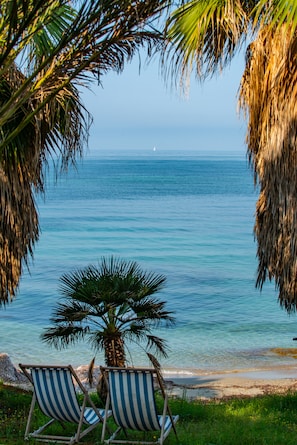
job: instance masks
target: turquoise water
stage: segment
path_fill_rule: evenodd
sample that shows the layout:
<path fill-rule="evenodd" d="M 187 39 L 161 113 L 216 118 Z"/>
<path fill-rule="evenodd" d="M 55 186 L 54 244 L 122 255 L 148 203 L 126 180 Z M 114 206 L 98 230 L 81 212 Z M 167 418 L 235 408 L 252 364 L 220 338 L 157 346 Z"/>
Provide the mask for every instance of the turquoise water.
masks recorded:
<path fill-rule="evenodd" d="M 279 306 L 273 284 L 266 284 L 262 292 L 255 289 L 256 259 L 256 246 L 253 235 L 254 216 L 257 193 L 254 188 L 252 174 L 244 157 L 236 156 L 162 155 L 155 153 L 146 156 L 118 154 L 98 155 L 97 159 L 87 158 L 55 185 L 50 171 L 45 201 L 38 201 L 42 234 L 35 250 L 35 258 L 29 273 L 25 270 L 20 286 L 18 297 L 13 303 L 0 311 L 0 350 L 9 354 L 14 362 L 69 362 L 76 366 L 90 361 L 94 354 L 86 343 L 68 350 L 58 351 L 42 344 L 39 338 L 43 328 L 48 325 L 52 309 L 59 296 L 57 291 L 59 278 L 62 274 L 97 262 L 103 256 L 113 255 L 137 261 L 144 269 L 167 275 L 167 285 L 159 296 L 167 301 L 168 309 L 174 311 L 177 322 L 174 328 L 161 330 L 157 333 L 167 340 L 170 349 L 168 358 L 160 360 L 164 368 L 175 368 L 180 371 L 203 370 L 255 369 L 295 363 L 293 359 L 276 355 L 270 349 L 295 347 L 292 339 L 297 333 L 295 315 L 288 316 Z M 130 360 L 137 365 L 147 363 L 142 351 L 130 346 Z M 103 363 L 103 354 L 97 353 L 97 363 Z"/>

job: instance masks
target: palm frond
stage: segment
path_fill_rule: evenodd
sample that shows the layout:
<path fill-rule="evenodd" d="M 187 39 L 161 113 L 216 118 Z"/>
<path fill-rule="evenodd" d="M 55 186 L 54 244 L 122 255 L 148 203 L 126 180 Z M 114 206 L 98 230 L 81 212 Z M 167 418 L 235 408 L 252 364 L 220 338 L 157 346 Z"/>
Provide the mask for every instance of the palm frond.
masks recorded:
<path fill-rule="evenodd" d="M 166 358 L 168 355 L 167 350 L 168 352 L 168 347 L 167 342 L 163 339 L 159 337 L 151 335 L 147 335 L 147 348 L 149 349 L 153 349 L 155 350 L 157 354 L 161 354 L 162 356 Z"/>
<path fill-rule="evenodd" d="M 253 26 L 255 30 L 267 28 L 269 33 L 274 30 L 279 31 L 284 27 L 288 33 L 292 35 L 296 32 L 297 28 L 297 4 L 295 1 L 289 2 L 285 0 L 277 0 L 271 1 L 259 0 L 256 4 L 251 14 L 253 21 Z"/>
<path fill-rule="evenodd" d="M 199 78 L 206 77 L 215 73 L 218 69 L 220 70 L 230 62 L 235 54 L 241 47 L 246 38 L 249 24 L 249 16 L 247 13 L 245 2 L 239 0 L 235 1 L 227 0 L 223 1 L 219 0 L 192 0 L 184 4 L 173 12 L 167 21 L 166 30 L 166 34 L 168 41 L 168 45 L 165 50 L 164 65 L 165 63 L 165 74 L 171 71 L 174 76 L 179 73 L 182 79 L 188 79 L 194 68 Z"/>
<path fill-rule="evenodd" d="M 158 291 L 159 287 L 155 283 L 164 284 L 164 277 L 148 272 L 142 271 L 139 264 L 113 257 L 103 258 L 98 266 L 91 265 L 86 268 L 62 275 L 60 290 L 64 298 L 55 307 L 51 321 L 57 328 L 47 328 L 42 340 L 57 347 L 65 340 L 66 345 L 73 341 L 77 333 L 77 340 L 86 339 L 94 351 L 104 349 L 106 363 L 120 363 L 124 365 L 126 356 L 125 349 L 126 341 L 133 341 L 139 344 L 146 341 L 149 348 L 154 348 L 161 354 L 166 355 L 166 343 L 160 338 L 152 335 L 152 328 L 164 324 L 171 327 L 175 320 L 172 312 L 166 310 L 164 301 L 147 296 Z M 152 290 L 148 289 L 148 284 L 152 284 Z M 58 341 L 53 339 L 57 333 Z"/>
<path fill-rule="evenodd" d="M 94 356 L 90 363 L 88 367 L 88 380 L 90 387 L 92 387 L 94 379 L 94 372 L 95 362 L 95 358 Z"/>
<path fill-rule="evenodd" d="M 157 359 L 154 355 L 148 352 L 145 354 L 147 355 L 155 370 L 161 375 L 161 365 Z"/>
<path fill-rule="evenodd" d="M 271 31 L 269 27 L 263 28 L 249 50 L 246 69 L 241 83 L 240 96 L 240 105 L 245 110 L 248 117 L 248 123 L 247 142 L 250 161 L 255 173 L 255 178 L 261 188 L 256 210 L 255 234 L 257 241 L 258 271 L 257 286 L 261 288 L 266 279 L 274 280 L 279 293 L 279 301 L 289 312 L 297 309 L 297 235 L 296 231 L 297 223 L 297 158 L 296 154 L 297 134 L 297 32 L 293 33 L 286 25 Z"/>
<path fill-rule="evenodd" d="M 154 323 L 154 325 L 158 325 L 162 322 L 165 322 L 167 326 L 173 325 L 175 322 L 174 312 L 165 310 L 166 302 L 151 298 L 143 298 L 143 299 L 131 302 L 130 306 L 132 310 L 135 314 L 137 318 L 137 320 L 141 320 L 145 318 L 148 322 Z"/>
<path fill-rule="evenodd" d="M 1 53 L 0 58 L 0 166 L 2 183 L 0 187 L 2 208 L 11 208 L 2 220 L 3 233 L 0 243 L 4 255 L 0 256 L 1 290 L 0 304 L 8 302 L 15 294 L 24 265 L 28 265 L 28 259 L 33 256 L 33 249 L 39 235 L 38 215 L 32 195 L 32 190 L 37 193 L 44 190 L 45 169 L 50 158 L 59 160 L 63 171 L 82 154 L 87 142 L 91 117 L 81 103 L 78 88 L 82 83 L 86 85 L 111 70 L 121 72 L 127 62 L 143 47 L 147 48 L 149 54 L 158 49 L 163 39 L 162 33 L 153 27 L 153 21 L 168 6 L 169 0 L 137 1 L 126 0 L 103 2 L 99 0 L 78 2 L 75 10 L 67 0 L 29 1 L 9 0 L 1 2 L 0 25 Z M 22 185 L 21 187 L 10 184 L 10 180 Z M 23 224 L 24 232 L 18 222 L 26 219 Z M 18 200 L 24 204 L 17 205 Z"/>
<path fill-rule="evenodd" d="M 54 347 L 57 349 L 62 349 L 68 347 L 69 345 L 73 345 L 84 339 L 89 333 L 89 327 L 82 327 L 78 325 L 72 326 L 74 325 L 56 325 L 55 327 L 51 327 L 45 328 L 44 333 L 40 335 L 41 340 L 49 345 Z"/>
<path fill-rule="evenodd" d="M 64 322 L 68 323 L 81 322 L 86 319 L 89 315 L 90 309 L 89 305 L 83 304 L 74 300 L 63 303 L 58 303 L 58 304 L 53 312 L 53 315 L 50 320 L 54 323 L 64 323 Z"/>
<path fill-rule="evenodd" d="M 90 346 L 91 346 L 92 350 L 97 351 L 104 350 L 105 340 L 104 330 L 95 330 L 97 331 L 91 330 L 89 335 L 87 341 Z"/>

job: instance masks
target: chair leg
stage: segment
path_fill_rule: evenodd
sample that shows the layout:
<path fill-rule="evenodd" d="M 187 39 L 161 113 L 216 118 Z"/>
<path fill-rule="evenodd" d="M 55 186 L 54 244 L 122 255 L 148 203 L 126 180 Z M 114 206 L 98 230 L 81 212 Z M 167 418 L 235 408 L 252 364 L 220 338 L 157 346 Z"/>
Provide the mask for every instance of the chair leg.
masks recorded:
<path fill-rule="evenodd" d="M 29 437 L 30 436 L 34 437 L 38 435 L 43 431 L 56 420 L 54 419 L 52 419 L 38 429 L 31 433 L 29 433 Z"/>
<path fill-rule="evenodd" d="M 83 423 L 84 417 L 84 413 L 86 405 L 86 396 L 85 394 L 83 401 L 83 403 L 81 407 L 81 411 L 79 423 L 77 429 L 75 436 L 75 441 L 78 442 L 79 442 L 81 435 L 81 430 Z M 90 428 L 86 429 L 89 430 Z"/>
<path fill-rule="evenodd" d="M 25 431 L 25 439 L 28 438 L 31 425 L 32 418 L 35 405 L 36 401 L 36 396 L 34 391 L 30 407 L 27 423 Z"/>
<path fill-rule="evenodd" d="M 114 440 L 117 435 L 122 429 L 121 427 L 118 427 L 114 433 L 106 440 L 105 439 L 105 443 L 109 444 L 110 443 Z M 126 432 L 127 431 L 124 431 L 126 435 L 127 435 Z"/>

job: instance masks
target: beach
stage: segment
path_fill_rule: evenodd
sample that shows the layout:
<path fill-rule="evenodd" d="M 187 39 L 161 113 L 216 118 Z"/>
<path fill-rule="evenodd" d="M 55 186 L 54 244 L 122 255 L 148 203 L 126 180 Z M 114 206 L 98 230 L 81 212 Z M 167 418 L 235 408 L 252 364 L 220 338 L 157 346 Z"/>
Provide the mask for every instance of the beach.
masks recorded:
<path fill-rule="evenodd" d="M 168 393 L 172 396 L 182 397 L 193 400 L 198 399 L 202 400 L 221 399 L 225 399 L 235 397 L 251 397 L 269 394 L 278 394 L 285 393 L 289 391 L 293 392 L 297 391 L 297 371 L 296 367 L 285 367 L 283 368 L 273 368 L 262 370 L 237 370 L 218 373 L 214 371 L 194 376 L 180 376 L 166 377 Z"/>
<path fill-rule="evenodd" d="M 297 391 L 297 371 L 296 366 L 287 366 L 283 367 L 278 367 L 262 369 L 230 370 L 221 372 L 213 371 L 194 373 L 181 373 L 179 369 L 162 370 L 162 374 L 167 392 L 170 397 L 177 397 L 189 400 L 199 400 L 206 401 L 233 398 L 253 397 L 270 394 L 278 394 Z M 24 389 L 31 389 L 31 386 L 21 372 L 18 366 L 12 362 L 8 354 L 2 353 L 0 356 L 0 378 L 4 383 L 21 387 Z M 89 391 L 95 391 L 100 373 L 100 366 L 95 366 L 93 373 L 94 380 L 91 387 L 88 380 L 88 365 L 80 365 L 75 370 L 80 380 Z"/>

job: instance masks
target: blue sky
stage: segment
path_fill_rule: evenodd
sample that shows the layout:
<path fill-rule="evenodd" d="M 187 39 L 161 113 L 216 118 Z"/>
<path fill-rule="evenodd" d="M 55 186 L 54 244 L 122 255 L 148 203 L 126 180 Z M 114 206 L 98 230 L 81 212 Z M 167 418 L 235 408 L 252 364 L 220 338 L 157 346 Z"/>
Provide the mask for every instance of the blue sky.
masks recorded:
<path fill-rule="evenodd" d="M 237 93 L 244 66 L 244 55 L 240 54 L 222 74 L 206 81 L 202 84 L 193 77 L 187 98 L 182 96 L 178 90 L 173 88 L 165 82 L 160 73 L 158 59 L 146 66 L 143 62 L 140 74 L 138 59 L 133 60 L 120 75 L 110 72 L 102 78 L 102 86 L 92 85 L 92 92 L 86 92 L 83 96 L 84 104 L 93 116 L 94 120 L 90 134 L 89 154 L 95 154 L 99 151 L 114 150 L 128 151 L 135 150 L 144 153 L 151 152 L 155 146 L 158 151 L 179 150 L 192 150 L 199 151 L 239 152 L 245 154 L 246 150 L 244 142 L 246 125 L 243 119 L 239 117 L 237 110 Z"/>

